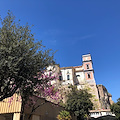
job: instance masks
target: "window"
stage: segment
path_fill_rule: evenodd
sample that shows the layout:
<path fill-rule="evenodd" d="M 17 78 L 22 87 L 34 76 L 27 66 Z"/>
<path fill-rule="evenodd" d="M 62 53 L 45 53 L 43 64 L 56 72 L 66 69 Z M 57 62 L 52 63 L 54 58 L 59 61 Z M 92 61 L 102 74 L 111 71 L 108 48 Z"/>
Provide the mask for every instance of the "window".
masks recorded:
<path fill-rule="evenodd" d="M 87 69 L 89 69 L 89 64 L 85 65 L 87 66 Z"/>
<path fill-rule="evenodd" d="M 70 76 L 68 74 L 67 76 L 67 80 L 70 80 Z"/>
<path fill-rule="evenodd" d="M 90 76 L 90 73 L 88 73 L 88 78 L 92 78 Z"/>
<path fill-rule="evenodd" d="M 62 80 L 62 76 L 59 76 L 59 80 Z"/>
<path fill-rule="evenodd" d="M 69 74 L 69 71 L 67 71 L 67 74 Z"/>
<path fill-rule="evenodd" d="M 76 75 L 76 77 L 80 77 L 80 75 Z"/>

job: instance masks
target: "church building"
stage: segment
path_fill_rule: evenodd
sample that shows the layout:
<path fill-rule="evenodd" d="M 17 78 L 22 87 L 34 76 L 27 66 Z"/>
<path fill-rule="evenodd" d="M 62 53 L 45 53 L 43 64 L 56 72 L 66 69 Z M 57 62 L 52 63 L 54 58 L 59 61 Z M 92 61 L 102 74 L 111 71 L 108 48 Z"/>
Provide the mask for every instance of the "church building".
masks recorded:
<path fill-rule="evenodd" d="M 59 77 L 59 86 L 63 87 L 67 89 L 67 86 L 72 85 L 76 85 L 78 89 L 90 88 L 89 92 L 94 96 L 92 100 L 92 101 L 94 104 L 94 108 L 95 110 L 102 109 L 110 109 L 110 104 L 114 103 L 113 102 L 111 96 L 112 98 L 112 96 L 103 85 L 96 85 L 96 82 L 94 76 L 94 72 L 92 59 L 90 54 L 85 54 L 87 55 L 82 55 L 82 64 L 83 65 L 79 66 L 63 67 L 59 68 L 60 73 L 61 73 Z"/>

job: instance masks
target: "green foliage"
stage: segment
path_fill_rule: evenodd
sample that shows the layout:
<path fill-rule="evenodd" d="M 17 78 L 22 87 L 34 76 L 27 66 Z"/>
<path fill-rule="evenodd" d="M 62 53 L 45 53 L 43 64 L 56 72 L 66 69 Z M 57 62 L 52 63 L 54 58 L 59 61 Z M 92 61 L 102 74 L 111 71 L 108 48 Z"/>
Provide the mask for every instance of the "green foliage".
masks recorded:
<path fill-rule="evenodd" d="M 93 104 L 90 99 L 90 98 L 93 96 L 86 91 L 88 90 L 76 90 L 78 89 L 74 87 L 73 86 L 71 91 L 67 96 L 68 98 L 66 104 L 66 109 L 72 111 L 73 113 L 74 111 L 75 117 L 76 115 L 78 120 L 83 120 L 89 116 L 89 110 L 92 109 Z"/>
<path fill-rule="evenodd" d="M 62 100 L 60 100 L 59 105 L 63 107 L 65 107 L 65 105 Z"/>
<path fill-rule="evenodd" d="M 39 82 L 44 82 L 39 80 L 39 81 L 35 78 L 34 77 L 37 73 L 38 72 L 42 74 L 42 73 L 50 64 L 54 63 L 53 60 L 53 54 L 50 49 L 46 50 L 42 48 L 45 46 L 43 46 L 41 41 L 35 42 L 34 36 L 31 32 L 29 25 L 27 23 L 25 26 L 21 26 L 20 24 L 15 22 L 15 17 L 9 10 L 8 13 L 6 17 L 2 20 L 1 18 L 1 25 L 2 27 L 0 29 L 0 101 L 8 97 L 12 96 L 15 92 L 19 90 L 22 97 L 28 96 L 33 94 L 33 86 Z M 26 86 L 30 86 L 28 87 L 25 89 Z"/>
<path fill-rule="evenodd" d="M 110 110 L 114 113 L 115 113 L 117 119 L 120 120 L 120 97 L 117 101 L 117 103 L 113 103 L 110 108 L 112 109 Z"/>
<path fill-rule="evenodd" d="M 57 117 L 58 120 L 71 120 L 72 119 L 70 113 L 68 111 L 64 110 L 62 110 Z"/>

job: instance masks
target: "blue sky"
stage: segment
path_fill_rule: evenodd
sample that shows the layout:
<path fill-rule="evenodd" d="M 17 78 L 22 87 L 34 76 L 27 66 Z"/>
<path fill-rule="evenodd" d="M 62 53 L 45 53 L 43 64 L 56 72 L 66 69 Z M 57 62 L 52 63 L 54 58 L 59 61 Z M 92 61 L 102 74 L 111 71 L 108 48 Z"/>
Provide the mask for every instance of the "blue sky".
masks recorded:
<path fill-rule="evenodd" d="M 16 20 L 20 19 L 21 26 L 27 23 L 30 25 L 35 25 L 32 28 L 32 32 L 35 33 L 35 38 L 38 40 L 42 40 L 44 45 L 48 48 L 58 51 L 55 55 L 56 62 L 60 64 L 61 67 L 82 65 L 82 55 L 84 54 L 91 53 L 93 61 L 93 65 L 95 72 L 95 78 L 97 84 L 103 84 L 108 90 L 112 95 L 115 102 L 120 96 L 120 56 L 120 6 L 120 0 L 0 0 L 0 14 L 3 19 L 7 14 L 7 10 L 11 10 L 16 17 Z"/>

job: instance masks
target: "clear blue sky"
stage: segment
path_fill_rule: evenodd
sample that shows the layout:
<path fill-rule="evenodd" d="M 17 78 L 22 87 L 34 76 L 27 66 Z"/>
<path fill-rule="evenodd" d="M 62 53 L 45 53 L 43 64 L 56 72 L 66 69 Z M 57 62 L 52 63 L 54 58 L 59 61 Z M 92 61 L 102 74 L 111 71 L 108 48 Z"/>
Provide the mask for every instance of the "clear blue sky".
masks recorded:
<path fill-rule="evenodd" d="M 56 62 L 60 64 L 61 67 L 70 66 L 75 66 L 82 65 L 82 61 L 81 58 L 82 54 L 91 53 L 93 61 L 93 67 L 94 65 L 96 84 L 103 84 L 113 96 L 113 99 L 116 103 L 116 99 L 120 97 L 120 57 L 120 4 L 120 0 L 0 0 L 0 14 L 3 19 L 7 14 L 7 10 L 11 10 L 16 17 L 17 20 L 20 19 L 22 25 L 29 23 L 29 25 L 35 25 L 32 28 L 32 32 L 35 33 L 35 38 L 39 40 L 43 40 L 43 44 L 49 48 L 54 50 L 58 50 L 55 56 Z"/>

